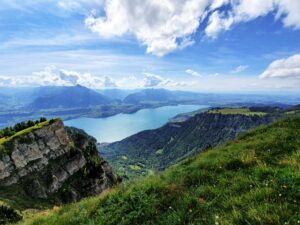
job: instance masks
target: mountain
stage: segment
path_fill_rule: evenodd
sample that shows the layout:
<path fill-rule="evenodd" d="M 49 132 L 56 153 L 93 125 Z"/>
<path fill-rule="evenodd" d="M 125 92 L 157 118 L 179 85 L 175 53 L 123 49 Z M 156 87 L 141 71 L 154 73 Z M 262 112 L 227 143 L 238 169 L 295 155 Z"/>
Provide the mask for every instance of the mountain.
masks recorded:
<path fill-rule="evenodd" d="M 92 106 L 105 105 L 110 104 L 114 102 L 113 100 L 95 91 L 79 85 L 75 86 L 71 86 L 51 87 L 44 87 L 40 88 L 36 94 L 37 98 L 30 104 L 29 104 L 28 108 L 38 110 L 43 109 L 66 108 L 83 108 Z"/>
<path fill-rule="evenodd" d="M 9 206 L 15 210 L 21 210 L 29 208 L 38 208 L 40 209 L 63 203 L 73 202 L 85 197 L 98 194 L 111 187 L 117 183 L 117 179 L 108 163 L 99 156 L 96 147 L 96 140 L 85 133 L 84 131 L 73 128 L 65 128 L 61 120 L 57 119 L 39 123 L 17 133 L 12 136 L 0 139 L 0 206 L 4 204 Z M 0 208 L 0 216 L 6 211 Z"/>
<path fill-rule="evenodd" d="M 109 98 L 121 101 L 123 101 L 126 96 L 127 98 L 127 96 L 136 92 L 138 91 L 136 90 L 132 90 L 116 89 L 104 89 L 100 90 L 94 90 L 96 91 L 103 95 L 108 97 Z"/>
<path fill-rule="evenodd" d="M 298 224 L 300 219 L 299 215 L 300 133 L 300 116 L 278 121 L 271 125 L 261 127 L 243 135 L 237 139 L 226 144 L 208 150 L 194 157 L 188 159 L 168 169 L 160 174 L 137 180 L 128 185 L 119 187 L 103 195 L 87 199 L 83 201 L 44 212 L 31 214 L 31 216 L 20 224 L 29 225 L 63 225 L 67 224 L 74 225 L 80 224 L 119 225 L 135 224 L 148 225 L 153 224 L 164 225 L 201 224 L 270 224 L 274 225 L 291 224 Z"/>
<path fill-rule="evenodd" d="M 105 159 L 109 161 L 118 174 L 126 178 L 131 178 L 136 176 L 145 175 L 154 170 L 161 170 L 190 156 L 192 156 L 204 150 L 233 139 L 239 134 L 263 124 L 267 124 L 273 121 L 278 117 L 273 114 L 266 114 L 262 112 L 250 112 L 240 109 L 233 109 L 237 114 L 225 113 L 225 109 L 222 109 L 224 113 L 220 112 L 211 111 L 194 115 L 188 119 L 177 122 L 170 122 L 158 129 L 143 131 L 124 139 L 124 140 L 99 147 L 100 151 Z"/>
<path fill-rule="evenodd" d="M 164 103 L 170 102 L 191 101 L 196 100 L 202 95 L 198 93 L 179 91 L 172 91 L 164 89 L 145 89 L 138 92 L 128 95 L 123 101 L 124 103 L 131 104 L 141 104 L 155 102 L 166 102 Z"/>
<path fill-rule="evenodd" d="M 182 91 L 174 91 L 163 89 L 145 89 L 140 91 L 133 93 L 127 96 L 123 101 L 124 103 L 129 104 L 147 104 L 151 103 L 174 104 L 198 104 L 214 106 L 245 106 L 256 105 L 260 106 L 269 105 L 276 106 L 285 106 L 290 105 L 299 104 L 300 99 L 299 95 L 273 94 L 274 95 L 260 94 L 222 93 L 205 93 Z"/>

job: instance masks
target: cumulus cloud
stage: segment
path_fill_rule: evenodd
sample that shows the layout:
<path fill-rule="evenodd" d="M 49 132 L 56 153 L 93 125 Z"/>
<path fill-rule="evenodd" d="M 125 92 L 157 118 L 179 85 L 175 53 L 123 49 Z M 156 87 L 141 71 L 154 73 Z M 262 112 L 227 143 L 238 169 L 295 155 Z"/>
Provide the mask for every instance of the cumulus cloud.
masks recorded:
<path fill-rule="evenodd" d="M 245 71 L 248 67 L 248 65 L 240 65 L 238 66 L 234 69 L 230 72 L 232 73 L 239 73 Z"/>
<path fill-rule="evenodd" d="M 171 87 L 169 88 L 176 87 L 180 87 L 185 86 L 185 84 L 181 82 L 176 82 L 170 79 L 164 78 L 162 76 L 154 74 L 148 73 L 144 73 L 145 79 L 144 77 L 144 82 L 143 87 L 149 88 L 150 87 Z"/>
<path fill-rule="evenodd" d="M 179 48 L 185 47 L 193 43 L 191 36 L 196 31 L 199 26 L 202 15 L 203 15 L 208 4 L 208 0 L 166 0 L 162 1 L 144 0 L 105 0 L 105 11 L 106 15 L 103 17 L 97 17 L 91 16 L 86 19 L 86 25 L 94 32 L 105 38 L 124 35 L 128 33 L 134 35 L 143 45 L 147 46 L 147 52 L 155 55 L 162 56 Z"/>
<path fill-rule="evenodd" d="M 202 75 L 198 72 L 191 69 L 187 69 L 185 72 L 191 76 L 196 77 L 202 77 Z"/>
<path fill-rule="evenodd" d="M 300 78 L 300 54 L 296 54 L 287 58 L 285 58 L 273 61 L 263 73 L 259 76 L 261 79 L 268 78 Z"/>
<path fill-rule="evenodd" d="M 299 12 L 300 6 L 300 0 L 235 0 L 229 1 L 223 0 L 219 0 L 214 3 L 216 6 L 211 8 L 212 13 L 209 19 L 208 25 L 205 29 L 206 35 L 212 38 L 216 38 L 221 31 L 225 31 L 230 29 L 233 24 L 250 21 L 262 16 L 264 16 L 271 12 L 276 12 L 275 18 L 283 21 L 284 26 L 288 27 L 292 27 L 296 29 L 300 29 L 300 16 Z M 220 9 L 216 9 L 225 4 L 230 4 L 229 10 L 225 11 L 225 12 Z"/>
<path fill-rule="evenodd" d="M 0 77 L 0 86 L 69 86 L 80 85 L 85 86 L 91 88 L 98 88 L 117 87 L 116 82 L 111 78 L 107 76 L 101 77 L 94 76 L 88 73 L 81 73 L 73 71 L 66 70 L 60 69 L 54 66 L 49 66 L 40 72 L 36 72 L 29 76 Z"/>

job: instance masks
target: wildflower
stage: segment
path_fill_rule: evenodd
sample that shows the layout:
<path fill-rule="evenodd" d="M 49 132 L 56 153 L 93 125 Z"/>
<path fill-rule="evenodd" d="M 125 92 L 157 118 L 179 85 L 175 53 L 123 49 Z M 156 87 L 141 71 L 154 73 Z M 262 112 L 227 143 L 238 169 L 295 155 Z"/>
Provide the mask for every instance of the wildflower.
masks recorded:
<path fill-rule="evenodd" d="M 283 185 L 282 187 L 286 189 L 288 188 L 287 185 Z"/>
<path fill-rule="evenodd" d="M 279 196 L 280 197 L 283 195 L 280 193 Z"/>
<path fill-rule="evenodd" d="M 214 217 L 217 219 L 219 219 L 219 216 L 217 215 Z"/>
<path fill-rule="evenodd" d="M 190 209 L 189 211 L 191 214 L 192 210 L 192 209 Z"/>
<path fill-rule="evenodd" d="M 215 225 L 219 225 L 219 223 L 217 222 L 215 222 Z"/>
<path fill-rule="evenodd" d="M 205 198 L 201 197 L 198 199 L 198 202 L 201 204 L 207 203 L 206 202 Z"/>

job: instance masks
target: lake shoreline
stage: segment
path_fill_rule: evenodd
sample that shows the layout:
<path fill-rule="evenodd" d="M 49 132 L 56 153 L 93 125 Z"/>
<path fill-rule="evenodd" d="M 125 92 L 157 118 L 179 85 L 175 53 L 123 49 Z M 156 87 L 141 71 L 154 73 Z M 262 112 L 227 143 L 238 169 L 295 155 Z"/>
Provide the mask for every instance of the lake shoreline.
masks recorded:
<path fill-rule="evenodd" d="M 127 137 L 144 130 L 155 129 L 160 127 L 167 123 L 171 119 L 179 114 L 192 112 L 194 111 L 208 108 L 210 106 L 204 105 L 183 105 L 179 104 L 181 105 L 164 106 L 152 108 L 141 109 L 134 113 L 128 114 L 124 113 L 120 113 L 113 116 L 102 118 L 97 118 L 83 117 L 71 120 L 65 120 L 64 122 L 66 126 L 72 126 L 80 129 L 84 129 L 87 133 L 95 137 L 98 143 L 109 143 L 122 140 Z"/>

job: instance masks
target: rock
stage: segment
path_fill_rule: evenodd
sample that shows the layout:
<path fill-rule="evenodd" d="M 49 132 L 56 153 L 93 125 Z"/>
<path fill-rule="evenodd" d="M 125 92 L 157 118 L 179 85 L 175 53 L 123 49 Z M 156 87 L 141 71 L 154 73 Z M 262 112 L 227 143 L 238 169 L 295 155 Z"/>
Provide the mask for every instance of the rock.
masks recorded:
<path fill-rule="evenodd" d="M 106 189 L 112 187 L 117 181 L 109 164 L 102 159 L 98 154 L 96 147 L 96 140 L 80 130 L 73 128 L 68 128 L 68 134 L 61 119 L 53 123 L 36 130 L 31 131 L 30 133 L 15 137 L 10 144 L 12 147 L 10 153 L 2 154 L 0 161 L 0 187 L 16 186 L 21 187 L 28 196 L 32 198 L 49 199 L 59 202 L 72 202 L 78 200 L 83 197 L 100 193 Z"/>

